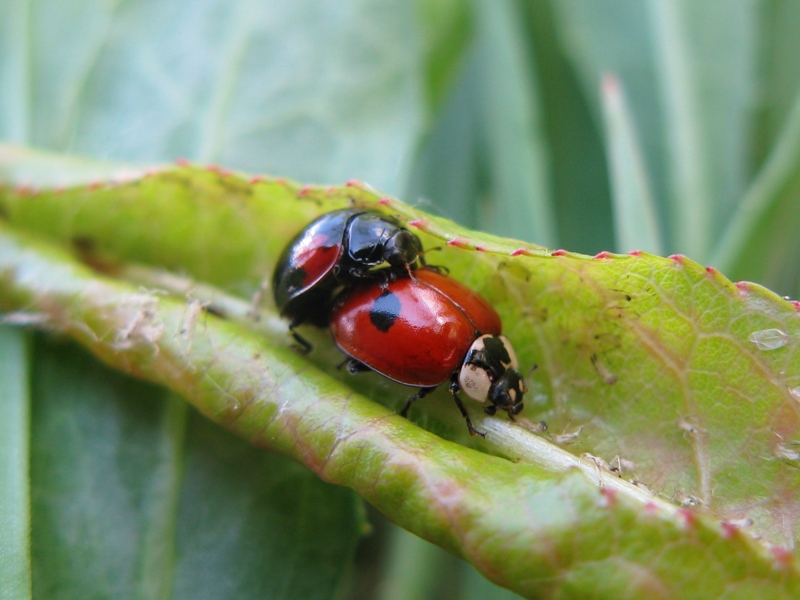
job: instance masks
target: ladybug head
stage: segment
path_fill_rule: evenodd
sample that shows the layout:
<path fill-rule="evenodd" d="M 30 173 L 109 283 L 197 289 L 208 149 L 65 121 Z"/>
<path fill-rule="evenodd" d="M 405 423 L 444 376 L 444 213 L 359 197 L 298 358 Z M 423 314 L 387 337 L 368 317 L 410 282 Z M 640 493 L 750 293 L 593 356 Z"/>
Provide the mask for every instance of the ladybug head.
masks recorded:
<path fill-rule="evenodd" d="M 489 390 L 488 399 L 492 404 L 484 409 L 487 414 L 494 414 L 498 409 L 507 411 L 513 421 L 513 416 L 520 413 L 524 406 L 522 400 L 523 396 L 527 390 L 525 383 L 519 371 L 513 368 L 509 368 L 505 372 L 502 377 L 495 382 Z"/>
<path fill-rule="evenodd" d="M 504 336 L 482 335 L 475 340 L 459 372 L 458 381 L 459 387 L 475 401 L 491 403 L 485 409 L 486 414 L 494 415 L 498 409 L 507 411 L 511 418 L 522 411 L 524 405 L 522 399 L 527 390 L 524 380 L 517 369 L 518 364 L 515 353 L 508 339 Z"/>
<path fill-rule="evenodd" d="M 385 242 L 383 253 L 384 260 L 394 267 L 401 267 L 410 265 L 414 263 L 420 255 L 422 251 L 422 246 L 418 237 L 406 229 L 400 228 Z"/>

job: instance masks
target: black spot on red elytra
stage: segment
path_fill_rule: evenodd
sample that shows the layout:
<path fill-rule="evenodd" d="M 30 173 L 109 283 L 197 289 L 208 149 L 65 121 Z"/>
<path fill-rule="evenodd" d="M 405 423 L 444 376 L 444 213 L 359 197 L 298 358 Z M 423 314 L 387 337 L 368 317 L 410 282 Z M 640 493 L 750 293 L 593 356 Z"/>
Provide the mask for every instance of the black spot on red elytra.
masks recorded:
<path fill-rule="evenodd" d="M 380 331 L 385 333 L 391 328 L 395 321 L 399 317 L 401 310 L 401 306 L 399 298 L 392 292 L 385 290 L 374 302 L 370 310 L 370 320 L 375 327 Z"/>

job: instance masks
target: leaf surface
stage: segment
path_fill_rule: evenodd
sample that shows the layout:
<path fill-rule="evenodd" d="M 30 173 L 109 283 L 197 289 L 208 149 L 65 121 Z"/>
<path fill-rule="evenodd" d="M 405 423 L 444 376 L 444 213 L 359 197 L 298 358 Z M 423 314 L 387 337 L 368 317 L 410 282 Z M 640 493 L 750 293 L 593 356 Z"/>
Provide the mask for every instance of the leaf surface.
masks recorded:
<path fill-rule="evenodd" d="M 0 1 L 0 107 L 0 140 L 125 162 L 150 164 L 180 157 L 255 171 L 267 170 L 309 180 L 343 180 L 353 175 L 352 165 L 359 165 L 360 176 L 397 193 L 405 181 L 410 148 L 415 144 L 424 120 L 422 60 L 413 4 L 394 0 L 371 0 L 262 2 L 205 0 L 188 4 L 180 0 L 126 4 L 93 0 L 68 3 L 46 0 L 32 7 L 7 0 Z"/>
<path fill-rule="evenodd" d="M 293 457 L 329 481 L 350 486 L 400 525 L 470 560 L 489 578 L 522 594 L 578 593 L 604 582 L 599 594 L 613 597 L 656 589 L 664 597 L 701 593 L 713 598 L 735 577 L 742 587 L 769 585 L 776 595 L 797 593 L 796 562 L 781 546 L 792 547 L 797 535 L 797 440 L 800 363 L 797 342 L 800 324 L 797 306 L 751 283 L 737 285 L 683 257 L 551 254 L 538 247 L 467 231 L 360 186 L 316 187 L 180 166 L 125 183 L 34 193 L 5 188 L 0 204 L 14 230 L 6 229 L 0 251 L 1 303 L 8 308 L 42 311 L 105 362 L 174 389 L 211 418 L 253 443 Z M 441 440 L 352 390 L 398 405 L 409 391 L 370 374 L 351 380 L 333 368 L 337 360 L 321 335 L 311 363 L 291 351 L 282 325 L 265 312 L 265 326 L 227 322 L 207 314 L 189 337 L 180 334 L 187 320 L 188 301 L 147 294 L 107 275 L 124 276 L 126 262 L 180 270 L 199 280 L 242 293 L 255 290 L 285 242 L 314 215 L 351 201 L 399 215 L 423 236 L 426 247 L 444 245 L 435 262 L 487 297 L 501 314 L 523 365 L 538 362 L 524 416 L 549 422 L 549 441 L 503 419 L 471 414 L 488 439 L 468 442 L 496 457 Z M 463 424 L 443 393 L 420 404 L 415 415 L 441 436 L 463 440 Z M 84 260 L 107 273 L 102 277 L 34 240 L 32 234 L 78 251 Z M 623 479 L 602 467 L 618 456 Z M 770 551 L 751 538 L 751 533 L 779 546 Z M 624 480 L 646 483 L 654 496 Z"/>
<path fill-rule="evenodd" d="M 359 531 L 357 508 L 347 490 L 326 485 L 307 471 L 285 459 L 259 451 L 193 414 L 187 415 L 186 403 L 161 389 L 104 368 L 74 345 L 38 340 L 34 375 L 31 459 L 33 536 L 32 541 L 33 592 L 47 598 L 87 597 L 102 594 L 115 597 L 219 598 L 224 597 L 294 597 L 329 598 L 338 592 Z"/>
<path fill-rule="evenodd" d="M 0 413 L 3 417 L 0 422 L 0 488 L 0 538 L 4 541 L 0 547 L 0 598 L 31 598 L 30 540 L 29 535 L 31 522 L 30 507 L 29 459 L 29 427 L 30 423 L 28 371 L 29 367 L 29 355 L 26 334 L 0 324 Z"/>

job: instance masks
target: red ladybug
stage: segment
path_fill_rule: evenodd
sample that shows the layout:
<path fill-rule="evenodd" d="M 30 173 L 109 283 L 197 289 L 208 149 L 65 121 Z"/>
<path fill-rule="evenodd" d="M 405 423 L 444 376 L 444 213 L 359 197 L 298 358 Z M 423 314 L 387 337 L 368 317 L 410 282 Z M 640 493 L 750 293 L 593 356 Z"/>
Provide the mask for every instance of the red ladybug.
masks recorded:
<path fill-rule="evenodd" d="M 363 279 L 391 280 L 403 273 L 410 273 L 417 260 L 423 265 L 421 240 L 392 218 L 363 209 L 349 208 L 327 213 L 312 222 L 289 243 L 278 260 L 273 277 L 272 286 L 276 304 L 282 316 L 290 319 L 290 332 L 307 350 L 311 347 L 293 329 L 304 322 L 321 327 L 326 325 L 338 291 L 342 286 L 346 288 Z"/>
<path fill-rule="evenodd" d="M 474 400 L 489 403 L 484 410 L 492 416 L 498 409 L 507 411 L 511 419 L 523 409 L 523 395 L 527 391 L 512 345 L 501 333 L 501 321 L 495 310 L 480 296 L 455 280 L 432 268 L 418 269 L 414 275 L 385 283 L 367 282 L 357 285 L 336 304 L 330 318 L 330 328 L 336 344 L 349 357 L 348 368 L 352 373 L 365 370 L 373 370 L 399 383 L 422 388 L 409 398 L 400 414 L 404 417 L 412 404 L 449 379 L 453 398 L 465 419 L 471 435 L 486 435 L 475 429 L 458 394 L 461 389 Z"/>

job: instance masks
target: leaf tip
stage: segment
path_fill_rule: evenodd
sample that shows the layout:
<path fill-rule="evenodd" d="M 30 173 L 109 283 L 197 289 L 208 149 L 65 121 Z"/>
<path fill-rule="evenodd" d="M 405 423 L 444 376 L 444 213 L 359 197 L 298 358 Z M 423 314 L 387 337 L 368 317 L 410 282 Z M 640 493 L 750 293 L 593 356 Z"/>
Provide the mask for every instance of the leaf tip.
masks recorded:
<path fill-rule="evenodd" d="M 528 249 L 524 248 L 525 247 L 520 247 L 510 253 L 510 257 L 515 257 L 525 255 L 529 255 Z"/>
<path fill-rule="evenodd" d="M 554 257 L 564 256 L 568 255 L 568 251 L 567 251 L 563 249 L 559 249 L 550 253 L 551 256 Z"/>
<path fill-rule="evenodd" d="M 600 260 L 603 259 L 611 258 L 611 253 L 607 251 L 602 251 L 595 255 L 594 254 L 594 259 Z"/>

